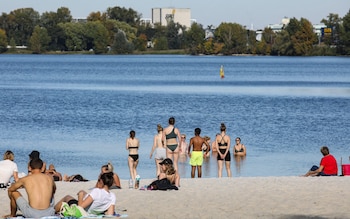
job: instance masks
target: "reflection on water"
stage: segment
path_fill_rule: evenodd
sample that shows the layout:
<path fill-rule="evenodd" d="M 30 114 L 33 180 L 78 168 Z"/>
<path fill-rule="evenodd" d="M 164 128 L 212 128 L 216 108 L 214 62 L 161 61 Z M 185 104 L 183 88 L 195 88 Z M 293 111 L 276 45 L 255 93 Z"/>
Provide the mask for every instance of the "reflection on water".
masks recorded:
<path fill-rule="evenodd" d="M 245 159 L 246 159 L 246 156 L 233 156 L 235 161 L 236 172 L 236 176 L 240 176 L 241 172 L 241 168 L 243 167 Z"/>

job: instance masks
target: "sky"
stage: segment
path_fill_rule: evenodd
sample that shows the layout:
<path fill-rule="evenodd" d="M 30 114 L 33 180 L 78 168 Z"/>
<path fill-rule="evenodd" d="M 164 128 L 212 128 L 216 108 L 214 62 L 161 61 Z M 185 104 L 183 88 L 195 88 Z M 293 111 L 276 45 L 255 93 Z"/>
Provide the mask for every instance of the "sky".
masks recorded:
<path fill-rule="evenodd" d="M 85 18 L 92 12 L 105 12 L 108 7 L 120 6 L 119 7 L 131 8 L 141 14 L 143 18 L 151 18 L 151 12 L 152 8 L 162 8 L 166 7 L 187 8 L 191 8 L 191 17 L 204 26 L 212 25 L 217 26 L 222 22 L 226 22 L 237 23 L 250 29 L 262 29 L 270 24 L 280 24 L 284 17 L 300 19 L 301 18 L 306 18 L 313 24 L 319 24 L 322 19 L 326 19 L 330 13 L 337 14 L 342 18 L 349 12 L 350 6 L 349 0 L 295 0 L 291 1 L 273 0 L 0 0 L 0 13 L 8 13 L 16 9 L 23 8 L 32 8 L 40 13 L 53 11 L 56 12 L 58 8 L 63 7 L 69 8 L 74 18 Z"/>

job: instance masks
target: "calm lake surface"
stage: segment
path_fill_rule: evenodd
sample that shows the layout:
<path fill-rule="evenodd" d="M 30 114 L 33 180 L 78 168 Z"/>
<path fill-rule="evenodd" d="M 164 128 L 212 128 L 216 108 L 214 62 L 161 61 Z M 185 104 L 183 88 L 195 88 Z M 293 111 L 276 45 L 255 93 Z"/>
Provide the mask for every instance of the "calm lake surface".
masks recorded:
<path fill-rule="evenodd" d="M 213 139 L 219 131 L 220 123 L 224 122 L 233 142 L 238 135 L 247 148 L 247 157 L 243 160 L 232 160 L 231 167 L 233 176 L 290 176 L 303 174 L 314 164 L 318 164 L 322 156 L 319 150 L 322 145 L 327 145 L 340 164 L 340 158 L 345 163 L 350 163 L 350 59 L 338 57 L 232 57 L 164 55 L 100 56 L 86 55 L 0 55 L 0 156 L 8 149 L 13 150 L 20 172 L 25 172 L 29 153 L 33 150 L 40 150 L 42 159 L 48 164 L 53 163 L 58 171 L 68 175 L 78 173 L 92 180 L 97 178 L 101 166 L 109 161 L 113 163 L 116 171 L 122 179 L 129 179 L 127 160 L 128 152 L 125 148 L 125 142 L 131 129 L 136 130 L 136 135 L 140 140 L 140 160 L 138 171 L 142 178 L 155 178 L 155 161 L 149 158 L 157 123 L 167 126 L 168 118 L 172 116 L 176 117 L 176 126 L 189 137 L 193 136 L 193 130 L 197 127 L 202 128 L 202 136 L 207 135 Z M 212 157 L 203 163 L 203 177 L 217 177 L 216 157 Z M 190 178 L 190 166 L 187 160 L 179 164 L 180 176 Z M 219 70 L 222 64 L 225 70 L 225 79 L 220 79 Z"/>

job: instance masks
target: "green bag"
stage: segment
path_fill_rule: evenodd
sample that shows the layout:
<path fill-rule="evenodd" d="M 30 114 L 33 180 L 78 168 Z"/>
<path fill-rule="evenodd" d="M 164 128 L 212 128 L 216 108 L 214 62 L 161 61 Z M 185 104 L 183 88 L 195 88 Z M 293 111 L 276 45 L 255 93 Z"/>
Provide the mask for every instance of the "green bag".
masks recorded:
<path fill-rule="evenodd" d="M 75 204 L 72 204 L 70 207 L 66 202 L 62 202 L 61 208 L 60 210 L 60 214 L 65 217 L 74 217 L 78 218 L 83 217 L 88 215 L 85 210 L 81 207 Z"/>

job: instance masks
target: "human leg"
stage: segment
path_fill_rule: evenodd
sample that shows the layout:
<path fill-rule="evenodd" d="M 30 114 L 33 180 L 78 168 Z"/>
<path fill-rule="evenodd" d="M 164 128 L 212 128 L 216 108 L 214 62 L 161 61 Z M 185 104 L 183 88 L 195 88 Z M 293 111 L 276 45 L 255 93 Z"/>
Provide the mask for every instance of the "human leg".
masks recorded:
<path fill-rule="evenodd" d="M 201 178 L 202 174 L 202 166 L 197 166 L 198 172 L 198 178 Z"/>
<path fill-rule="evenodd" d="M 218 160 L 218 177 L 221 178 L 222 176 L 223 162 L 223 160 Z"/>
<path fill-rule="evenodd" d="M 173 153 L 173 160 L 174 168 L 177 172 L 178 169 L 178 165 L 179 153 L 179 147 L 177 147 L 177 148 Z"/>
<path fill-rule="evenodd" d="M 59 213 L 61 209 L 62 203 L 62 202 L 66 202 L 67 203 L 72 200 L 74 200 L 74 198 L 72 196 L 68 195 L 64 197 L 58 202 L 56 204 L 54 207 L 56 213 Z"/>
<path fill-rule="evenodd" d="M 137 168 L 139 160 L 137 160 L 133 162 L 133 174 L 136 179 L 137 172 Z"/>
<path fill-rule="evenodd" d="M 191 166 L 191 178 L 194 178 L 195 176 L 196 166 Z"/>
<path fill-rule="evenodd" d="M 16 201 L 20 196 L 21 198 L 21 196 L 20 192 L 16 191 L 10 192 L 9 190 L 8 195 L 10 199 L 10 213 L 11 211 L 10 216 L 12 217 L 16 217 L 17 207 Z"/>
<path fill-rule="evenodd" d="M 131 179 L 134 181 L 135 181 L 135 179 L 136 175 L 134 175 L 134 171 L 133 168 L 134 170 L 133 162 L 134 162 L 132 158 L 129 156 L 128 157 L 128 165 Z"/>
<path fill-rule="evenodd" d="M 225 161 L 225 164 L 228 178 L 229 177 L 233 176 L 232 175 L 230 167 L 230 161 Z"/>

